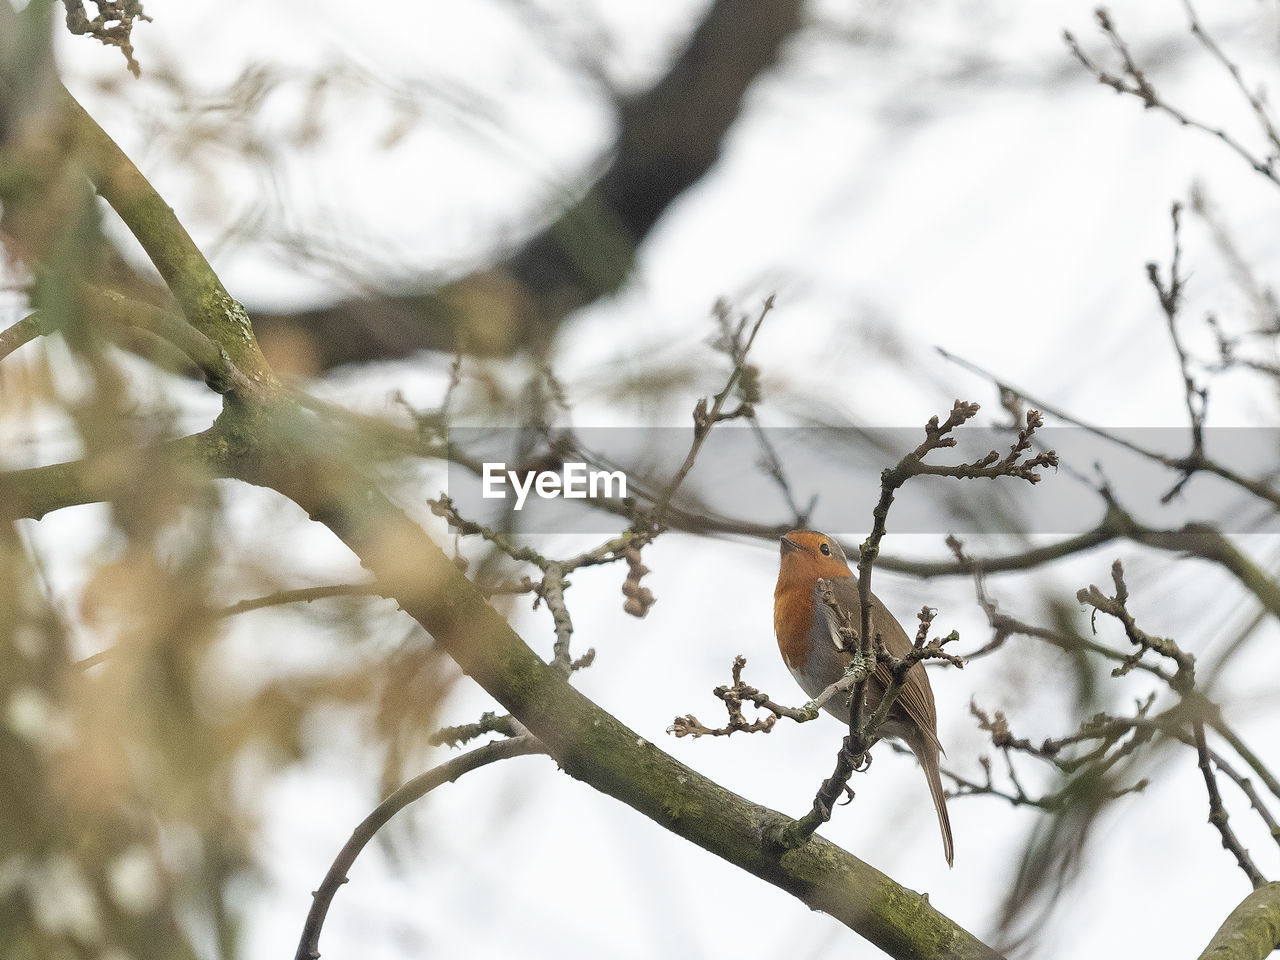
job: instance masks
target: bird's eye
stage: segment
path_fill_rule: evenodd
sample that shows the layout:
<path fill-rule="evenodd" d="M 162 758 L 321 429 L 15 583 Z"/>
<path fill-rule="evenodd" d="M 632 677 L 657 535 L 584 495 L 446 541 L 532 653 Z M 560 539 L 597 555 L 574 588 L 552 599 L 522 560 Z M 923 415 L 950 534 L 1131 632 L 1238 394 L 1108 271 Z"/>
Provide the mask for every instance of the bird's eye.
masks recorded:
<path fill-rule="evenodd" d="M 830 547 L 828 543 L 824 541 L 820 546 L 820 552 L 825 556 L 831 556 L 831 551 Z"/>

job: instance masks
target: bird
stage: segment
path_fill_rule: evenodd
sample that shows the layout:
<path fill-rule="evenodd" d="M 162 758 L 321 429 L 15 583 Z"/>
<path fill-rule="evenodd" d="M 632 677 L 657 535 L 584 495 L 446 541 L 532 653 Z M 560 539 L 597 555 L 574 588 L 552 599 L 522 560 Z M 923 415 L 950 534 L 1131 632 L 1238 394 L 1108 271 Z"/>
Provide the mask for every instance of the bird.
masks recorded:
<path fill-rule="evenodd" d="M 856 627 L 862 620 L 857 580 L 837 540 L 815 530 L 794 530 L 781 537 L 779 574 L 775 590 L 774 623 L 776 637 L 785 664 L 804 691 L 813 699 L 844 675 L 853 658 L 838 633 L 836 615 L 821 598 L 819 580 L 829 581 L 836 601 Z M 925 773 L 941 831 L 945 858 L 949 867 L 954 866 L 954 844 L 939 768 L 940 746 L 933 693 L 923 664 L 918 662 L 908 669 L 903 686 L 878 734 L 900 741 L 912 751 Z M 904 658 L 913 646 L 904 629 L 873 593 L 872 631 L 879 634 L 889 655 Z M 887 665 L 879 663 L 866 683 L 866 717 L 875 709 L 892 678 Z M 847 724 L 850 716 L 849 695 L 838 695 L 827 700 L 822 708 Z"/>

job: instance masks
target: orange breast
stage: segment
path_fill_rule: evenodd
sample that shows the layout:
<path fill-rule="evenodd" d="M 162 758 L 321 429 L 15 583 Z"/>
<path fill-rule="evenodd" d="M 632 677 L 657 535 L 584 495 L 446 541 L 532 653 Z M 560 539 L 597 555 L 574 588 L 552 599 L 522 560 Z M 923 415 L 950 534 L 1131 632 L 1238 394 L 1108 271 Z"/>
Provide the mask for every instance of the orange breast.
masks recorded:
<path fill-rule="evenodd" d="M 803 670 L 808 660 L 810 651 L 809 633 L 813 618 L 812 583 L 806 589 L 801 583 L 780 583 L 775 593 L 774 624 L 776 637 L 784 660 L 789 667 L 796 670 Z"/>

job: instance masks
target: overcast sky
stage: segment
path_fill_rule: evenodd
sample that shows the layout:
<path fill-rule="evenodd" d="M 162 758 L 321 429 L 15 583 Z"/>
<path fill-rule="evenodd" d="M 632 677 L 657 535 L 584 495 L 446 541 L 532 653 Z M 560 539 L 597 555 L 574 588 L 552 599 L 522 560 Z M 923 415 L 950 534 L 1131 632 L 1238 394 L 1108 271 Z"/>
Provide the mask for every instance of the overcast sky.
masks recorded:
<path fill-rule="evenodd" d="M 1067 54 L 1064 27 L 1103 58 L 1090 2 L 1028 4 L 817 3 L 809 26 L 752 89 L 719 165 L 671 209 L 642 249 L 637 274 L 621 294 L 574 317 L 554 360 L 580 423 L 686 422 L 694 401 L 723 384 L 706 343 L 711 302 L 724 295 L 749 310 L 770 290 L 779 297 L 755 349 L 765 380 L 865 424 L 916 428 L 960 395 L 999 413 L 990 383 L 937 355 L 939 345 L 1085 419 L 1118 428 L 1183 425 L 1182 380 L 1144 265 L 1170 256 L 1169 206 L 1200 184 L 1266 282 L 1272 280 L 1278 191 L 1220 143 L 1098 86 Z M 68 36 L 57 43 L 70 85 L 160 187 L 242 301 L 269 306 L 312 304 L 353 283 L 344 265 L 360 259 L 367 278 L 391 280 L 421 266 L 460 271 L 525 232 L 598 162 L 613 133 L 598 91 L 572 71 L 547 36 L 533 40 L 519 3 L 206 3 L 151 0 L 134 36 L 144 80 L 129 81 L 117 53 Z M 421 829 L 368 849 L 335 901 L 321 946 L 325 957 L 605 957 L 876 956 L 876 951 L 830 919 L 682 841 L 534 756 L 475 773 L 406 814 Z M 658 603 L 643 622 L 622 615 L 614 569 L 578 574 L 570 600 L 580 643 L 599 652 L 578 686 L 646 738 L 746 797 L 798 816 L 830 769 L 840 733 L 834 722 L 779 726 L 770 736 L 677 742 L 663 732 L 677 713 L 717 718 L 711 691 L 743 652 L 752 682 L 791 703 L 803 699 L 777 658 L 771 624 L 774 548 L 667 535 L 645 553 Z M 1083 881 L 1069 889 L 1032 956 L 1191 956 L 1249 889 L 1209 826 L 1200 775 L 1185 751 L 1145 793 L 1116 803 L 1093 838 Z M 957 865 L 946 870 L 922 776 L 912 760 L 879 748 L 874 769 L 822 833 L 906 885 L 979 936 L 988 936 L 1017 857 L 1038 816 L 989 798 L 952 801 Z M 247 957 L 290 955 L 315 885 L 354 824 L 372 808 L 379 760 L 363 734 L 338 717 L 315 732 L 314 757 L 272 791 L 261 826 L 264 888 L 248 890 Z M 316 70 L 341 78 L 314 146 L 284 150 L 269 175 L 216 148 L 176 161 L 197 117 L 179 115 L 158 76 L 169 68 L 211 95 L 255 63 L 295 76 L 267 100 L 257 133 L 288 135 Z M 975 776 L 984 740 L 966 711 L 970 699 L 1007 712 L 1021 734 L 1061 735 L 1070 665 L 1023 640 L 963 671 L 933 671 L 942 739 L 953 767 Z M 1107 585 L 1112 557 L 1125 555 L 1136 615 L 1205 656 L 1247 617 L 1225 577 L 1163 556 L 1105 549 L 1061 565 L 1047 581 L 1069 596 L 1088 583 Z M 1128 0 L 1110 8 L 1169 100 L 1263 148 L 1231 78 L 1188 38 L 1181 3 Z M 640 5 L 543 2 L 535 5 L 580 45 L 599 23 L 605 68 L 627 90 L 656 77 L 702 5 L 672 0 Z M 1276 12 L 1254 0 L 1219 0 L 1199 13 L 1256 82 L 1276 85 Z M 263 517 L 308 548 L 299 583 L 355 575 L 356 564 L 263 491 L 240 491 L 238 540 L 251 552 Z M 904 621 L 925 601 L 975 649 L 987 638 L 968 583 L 921 584 L 880 572 L 876 590 Z M 330 393 L 378 409 L 394 389 L 426 404 L 442 384 L 443 361 L 424 358 L 330 378 Z M 1240 700 L 1233 722 L 1275 768 L 1274 644 L 1255 644 L 1251 672 L 1228 678 Z M 705 358 L 708 379 L 642 416 L 610 401 L 610 374 Z M 1243 309 L 1202 223 L 1187 217 L 1187 317 Z M 277 664 L 307 659 L 315 639 L 266 612 L 240 624 L 226 661 L 253 660 L 270 634 Z M 1214 387 L 1213 424 L 1274 426 L 1275 397 L 1235 380 Z M 515 624 L 539 651 L 550 652 L 550 617 L 521 606 Z M 494 704 L 463 684 L 447 707 L 447 723 L 470 720 Z M 1028 580 L 1009 588 L 992 583 L 1005 608 L 1031 617 L 1041 610 Z M 886 553 L 942 553 L 942 530 L 888 539 Z M 1116 683 L 1111 701 L 1121 710 L 1150 688 L 1134 677 Z M 1264 871 L 1277 874 L 1276 848 L 1243 826 Z M 1275 570 L 1274 543 L 1255 536 L 1242 545 Z M 387 91 L 408 91 L 422 116 L 400 117 Z M 785 426 L 796 413 L 765 402 L 765 422 Z M 213 415 L 209 399 L 189 398 L 193 422 Z M 56 516 L 41 524 L 42 536 L 62 537 Z M 101 76 L 118 81 L 112 96 L 93 87 Z M 556 539 L 552 553 L 586 541 Z"/>

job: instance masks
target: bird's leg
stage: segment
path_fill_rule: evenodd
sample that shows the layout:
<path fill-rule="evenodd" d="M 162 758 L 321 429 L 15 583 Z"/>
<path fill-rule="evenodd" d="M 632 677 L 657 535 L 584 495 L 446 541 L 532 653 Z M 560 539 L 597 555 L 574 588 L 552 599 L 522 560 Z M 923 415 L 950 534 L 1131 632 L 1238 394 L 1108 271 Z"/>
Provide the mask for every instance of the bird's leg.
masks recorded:
<path fill-rule="evenodd" d="M 846 745 L 842 749 L 842 761 L 849 766 L 852 772 L 861 772 L 869 768 L 871 761 L 870 751 L 854 752 L 849 749 L 846 741 Z"/>

